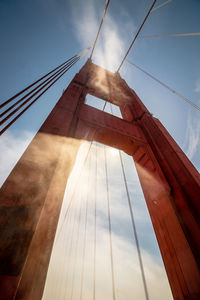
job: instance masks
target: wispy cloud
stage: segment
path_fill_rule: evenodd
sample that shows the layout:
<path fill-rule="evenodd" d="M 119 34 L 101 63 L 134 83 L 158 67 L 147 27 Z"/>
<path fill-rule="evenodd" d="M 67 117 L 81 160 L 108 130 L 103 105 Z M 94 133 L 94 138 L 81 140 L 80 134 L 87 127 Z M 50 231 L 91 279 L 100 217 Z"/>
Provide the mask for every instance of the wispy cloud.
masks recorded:
<path fill-rule="evenodd" d="M 74 278 L 73 299 L 80 299 L 81 272 L 83 260 L 84 234 L 85 222 L 86 202 L 87 198 L 89 202 L 88 209 L 86 243 L 84 265 L 83 290 L 83 299 L 92 299 L 93 288 L 94 228 L 94 217 L 95 155 L 96 151 L 94 146 L 90 154 L 90 158 L 82 172 L 82 178 L 75 187 L 77 195 L 74 198 L 72 207 L 63 227 L 58 226 L 59 237 L 54 244 L 54 248 L 51 259 L 44 293 L 43 300 L 60 299 L 71 298 L 74 272 Z M 119 157 L 110 153 L 107 148 L 109 189 L 112 229 L 112 236 L 115 282 L 117 299 L 126 300 L 133 299 L 133 294 L 136 299 L 145 299 L 144 291 L 135 243 L 129 217 L 129 212 L 127 207 L 126 196 L 123 192 L 121 180 L 122 175 L 119 171 Z M 105 178 L 104 151 L 100 145 L 98 149 L 97 197 L 96 258 L 96 299 L 104 299 L 108 300 L 112 298 L 112 289 L 108 221 Z M 171 293 L 165 271 L 162 264 L 151 252 L 148 247 L 141 247 L 141 248 L 150 299 L 159 300 L 161 299 L 166 300 L 172 299 Z M 72 172 L 70 181 L 79 173 L 78 166 L 82 168 L 83 159 L 87 152 L 88 144 L 83 144 L 79 152 L 77 159 L 80 163 L 75 165 L 75 170 Z M 69 185 L 65 193 L 65 197 L 60 222 L 60 225 L 63 221 L 64 213 L 71 197 L 72 193 L 68 193 Z M 135 194 L 141 195 L 140 187 L 136 184 L 137 179 L 132 178 L 133 185 L 130 186 L 130 190 L 134 189 Z M 144 214 L 142 219 L 136 217 L 137 229 L 144 223 L 149 224 L 149 220 Z M 142 208 L 144 203 L 141 198 L 137 204 L 136 215 Z M 89 168 L 91 173 L 89 191 L 87 195 L 87 185 Z M 80 206 L 81 208 L 81 215 L 79 231 L 79 239 L 77 244 L 77 240 Z M 150 230 L 146 230 L 151 237 L 151 243 L 157 248 L 155 240 L 153 241 Z M 129 175 L 131 174 L 130 169 L 130 160 L 123 163 L 129 164 Z M 133 166 L 133 173 L 136 172 Z M 141 242 L 141 235 L 139 239 Z"/>
<path fill-rule="evenodd" d="M 108 10 L 101 32 L 94 54 L 94 62 L 101 66 L 106 68 L 112 71 L 116 71 L 128 45 L 127 37 L 127 32 L 130 31 L 134 34 L 135 28 L 136 28 L 133 21 L 127 12 L 122 5 L 119 9 L 121 14 L 119 19 L 115 20 Z M 72 21 L 74 25 L 76 35 L 83 48 L 93 44 L 100 23 L 100 19 L 103 13 L 103 6 L 101 14 L 97 13 L 94 4 L 93 0 L 87 0 L 80 3 L 78 8 L 72 3 L 72 14 L 73 18 Z"/>
<path fill-rule="evenodd" d="M 186 152 L 189 158 L 189 159 L 193 159 L 197 152 L 199 148 L 200 140 L 200 119 L 194 116 L 191 116 L 191 113 L 188 118 L 188 120 L 187 125 L 188 123 L 187 129 L 188 147 Z"/>
<path fill-rule="evenodd" d="M 76 36 L 82 47 L 87 47 L 91 45 L 95 37 L 95 33 L 97 32 L 98 26 L 98 22 L 97 15 L 95 9 L 94 4 L 92 0 L 80 1 L 75 1 L 71 0 L 71 14 L 72 16 L 71 21 L 74 27 Z"/>
<path fill-rule="evenodd" d="M 195 92 L 200 93 L 200 78 L 196 81 L 195 88 Z"/>
<path fill-rule="evenodd" d="M 0 172 L 0 187 L 6 179 L 21 156 L 30 142 L 31 138 L 33 137 L 33 133 L 31 132 L 25 131 L 19 136 L 14 135 L 9 131 L 8 131 L 0 137 L 0 154 L 1 152 L 0 159 L 0 167 L 1 165 Z"/>
<path fill-rule="evenodd" d="M 197 155 L 199 158 L 200 152 L 200 121 L 199 114 L 198 112 L 190 111 L 188 116 L 187 125 L 187 130 L 186 134 L 187 140 L 188 145 L 186 153 L 189 158 L 189 159 L 194 160 Z M 196 93 L 200 93 L 200 78 L 196 81 L 194 90 Z M 200 169 L 200 165 L 196 167 Z"/>

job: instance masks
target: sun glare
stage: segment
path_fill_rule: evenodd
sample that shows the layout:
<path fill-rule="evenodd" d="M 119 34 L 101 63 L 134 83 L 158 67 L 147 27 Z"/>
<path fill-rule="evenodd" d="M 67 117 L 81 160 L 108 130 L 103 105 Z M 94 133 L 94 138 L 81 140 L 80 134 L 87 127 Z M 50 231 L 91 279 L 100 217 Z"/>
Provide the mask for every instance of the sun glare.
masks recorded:
<path fill-rule="evenodd" d="M 117 156 L 118 154 L 118 150 L 115 148 L 110 148 L 109 151 L 112 156 Z"/>

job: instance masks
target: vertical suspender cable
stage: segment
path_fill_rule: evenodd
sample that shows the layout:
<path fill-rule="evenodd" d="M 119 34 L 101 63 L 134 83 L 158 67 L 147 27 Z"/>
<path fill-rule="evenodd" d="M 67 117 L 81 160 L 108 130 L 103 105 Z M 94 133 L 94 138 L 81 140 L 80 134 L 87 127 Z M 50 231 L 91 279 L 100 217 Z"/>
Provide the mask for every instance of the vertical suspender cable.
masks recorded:
<path fill-rule="evenodd" d="M 66 295 L 69 284 L 68 285 L 69 277 L 70 262 L 71 256 L 71 251 L 73 243 L 74 233 L 75 224 L 76 216 L 76 206 L 75 204 L 73 208 L 71 211 L 71 216 L 72 214 L 74 215 L 70 217 L 72 218 L 72 223 L 69 229 L 71 229 L 69 235 L 67 242 L 66 256 L 66 260 L 63 264 L 64 268 L 65 271 L 66 269 L 66 263 L 68 263 L 68 269 L 65 276 L 62 277 L 64 277 L 62 281 L 63 281 L 63 295 L 65 299 Z M 74 201 L 74 205 L 76 202 L 77 201 Z M 66 236 L 65 237 L 66 239 Z M 62 289 L 61 290 L 62 292 Z"/>
<path fill-rule="evenodd" d="M 70 199 L 69 203 L 67 207 L 67 209 L 64 216 L 61 226 L 56 238 L 55 243 L 57 243 L 59 239 L 66 219 L 68 220 L 68 216 L 72 205 L 72 203 L 74 199 L 76 190 L 75 188 L 79 182 L 81 176 L 87 161 L 88 161 L 88 159 L 92 144 L 90 142 L 88 149 L 88 150 L 84 159 L 82 167 L 81 166 L 80 171 L 77 178 L 76 185 L 73 190 Z M 72 291 L 72 295 L 71 298 L 73 296 L 73 292 Z M 80 223 L 80 222 L 80 218 L 78 222 Z M 78 225 L 80 228 L 80 224 Z M 72 288 L 73 290 L 73 286 L 72 284 Z M 79 233 L 79 228 L 78 231 Z"/>
<path fill-rule="evenodd" d="M 60 246 L 61 248 L 60 243 L 62 245 L 62 249 L 66 249 L 67 242 L 67 238 L 69 235 L 69 231 L 67 230 L 64 236 L 64 240 L 63 237 L 59 239 L 60 244 L 59 245 L 56 243 L 54 243 L 53 250 L 52 254 L 54 254 L 52 257 L 54 260 L 53 259 L 51 263 L 50 261 L 50 265 L 55 265 L 55 269 L 53 268 L 54 271 L 53 272 L 54 281 L 57 282 L 59 282 L 60 274 L 60 266 L 61 265 L 57 264 L 57 258 L 55 254 L 57 251 L 57 250 Z M 58 286 L 56 286 L 56 288 L 51 287 L 51 298 L 49 299 L 55 299 L 58 297 L 59 299 L 58 292 Z M 65 228 L 69 229 L 68 228 L 70 227 L 72 216 L 71 212 L 69 215 L 68 213 L 68 218 L 66 219 Z M 59 295 L 62 291 L 62 289 L 59 289 Z M 57 239 L 56 240 L 57 242 Z M 52 271 L 51 272 L 52 274 Z"/>
<path fill-rule="evenodd" d="M 61 246 L 61 250 L 65 252 L 65 256 L 64 256 L 61 258 L 65 257 L 65 259 L 62 264 L 62 267 L 65 272 L 65 264 L 66 264 L 65 260 L 68 258 L 69 254 L 69 242 L 71 234 L 70 228 L 72 227 L 73 221 L 73 216 L 75 197 L 73 197 L 73 201 L 72 205 L 69 210 L 67 219 L 65 219 L 65 225 L 66 231 L 63 230 L 61 236 L 59 237 L 59 241 L 60 243 L 58 245 L 58 239 L 55 240 L 55 245 L 58 250 Z M 64 285 L 65 281 L 66 272 L 63 273 L 63 275 L 60 281 L 60 272 L 61 272 L 59 263 L 58 267 L 56 263 L 56 269 L 54 273 L 55 280 L 53 281 L 59 281 L 59 286 L 60 284 L 59 290 L 58 287 L 53 289 L 51 295 L 51 299 L 60 298 L 60 294 L 62 297 L 62 294 L 64 290 L 65 284 Z"/>
<path fill-rule="evenodd" d="M 145 18 L 137 32 L 127 51 L 122 61 L 117 70 L 118 73 L 120 69 L 129 53 L 139 34 L 142 29 L 142 28 L 144 25 L 154 6 L 157 0 L 154 0 L 154 1 Z"/>
<path fill-rule="evenodd" d="M 137 232 L 135 223 L 134 218 L 133 211 L 132 209 L 130 197 L 128 189 L 127 181 L 126 179 L 124 167 L 122 158 L 121 151 L 119 151 L 119 155 L 122 169 L 123 177 L 125 185 L 127 196 L 129 208 L 131 219 L 134 235 L 136 243 L 136 245 L 139 261 L 141 272 L 144 288 L 144 289 L 146 300 L 149 300 L 149 296 L 147 286 L 144 270 L 141 253 L 140 250 L 139 242 Z"/>
<path fill-rule="evenodd" d="M 107 103 L 107 100 L 106 100 L 103 107 L 102 111 L 104 111 Z"/>
<path fill-rule="evenodd" d="M 75 251 L 74 253 L 76 259 L 77 257 L 78 245 L 80 233 L 80 226 L 81 216 L 82 206 L 82 202 L 83 202 L 81 198 L 80 209 L 79 208 L 78 224 L 77 235 L 75 243 Z M 72 283 L 71 294 L 70 299 L 72 300 L 73 298 L 74 281 L 75 274 L 76 264 L 77 258 L 76 261 L 74 259 L 74 265 L 72 279 Z"/>
<path fill-rule="evenodd" d="M 74 207 L 74 213 L 72 229 L 71 235 L 71 239 L 69 243 L 68 260 L 68 262 L 70 262 L 72 257 L 74 260 L 72 252 L 73 245 L 73 241 L 75 237 L 74 233 L 76 217 L 76 213 L 77 207 Z M 69 298 L 66 296 L 67 290 L 69 290 L 69 284 L 68 284 L 70 272 L 70 266 L 68 263 L 67 277 L 66 275 L 65 286 L 65 290 L 64 297 L 67 298 Z M 79 197 L 79 200 L 80 206 L 81 208 L 81 197 Z M 79 216 L 80 214 L 80 209 L 79 210 Z"/>
<path fill-rule="evenodd" d="M 115 282 L 114 273 L 113 258 L 112 241 L 112 233 L 111 220 L 110 207 L 109 192 L 108 179 L 107 162 L 106 152 L 106 148 L 104 145 L 104 155 L 105 167 L 106 179 L 106 183 L 107 201 L 108 216 L 109 228 L 109 233 L 110 251 L 111 266 L 112 284 L 112 290 L 113 300 L 115 300 L 116 299 L 115 294 Z"/>
<path fill-rule="evenodd" d="M 72 204 L 72 201 L 74 197 L 76 191 L 75 186 L 70 200 L 66 211 L 64 217 L 63 221 L 60 227 L 60 229 L 57 236 L 56 241 L 56 243 L 58 239 L 62 230 L 63 226 L 68 214 L 69 214 L 69 211 Z M 82 172 L 85 166 L 89 156 L 89 154 L 91 150 L 92 142 L 89 144 L 88 150 L 84 159 L 82 167 L 81 166 L 79 174 L 77 178 L 76 184 L 78 184 L 80 178 L 82 174 Z"/>
<path fill-rule="evenodd" d="M 96 44 L 96 43 L 98 39 L 98 37 L 100 33 L 101 28 L 103 24 L 104 20 L 109 4 L 110 0 L 107 0 L 106 3 L 102 19 L 98 30 L 96 38 L 93 45 L 90 57 L 91 60 L 92 58 L 92 57 Z"/>
<path fill-rule="evenodd" d="M 84 236 L 83 247 L 82 265 L 81 272 L 81 279 L 80 296 L 80 300 L 82 300 L 83 294 L 83 283 L 84 275 L 85 259 L 86 243 L 87 229 L 88 213 L 88 204 L 89 192 L 90 176 L 91 169 L 90 166 L 90 162 L 89 160 L 89 164 L 88 179 L 87 190 L 86 201 L 85 218 Z"/>
<path fill-rule="evenodd" d="M 95 176 L 94 193 L 94 258 L 93 278 L 93 300 L 95 300 L 96 296 L 96 217 L 97 209 L 96 205 L 97 201 L 97 146 L 96 144 L 95 151 Z"/>
<path fill-rule="evenodd" d="M 112 104 L 110 102 L 110 106 L 111 114 L 114 115 L 113 112 Z"/>

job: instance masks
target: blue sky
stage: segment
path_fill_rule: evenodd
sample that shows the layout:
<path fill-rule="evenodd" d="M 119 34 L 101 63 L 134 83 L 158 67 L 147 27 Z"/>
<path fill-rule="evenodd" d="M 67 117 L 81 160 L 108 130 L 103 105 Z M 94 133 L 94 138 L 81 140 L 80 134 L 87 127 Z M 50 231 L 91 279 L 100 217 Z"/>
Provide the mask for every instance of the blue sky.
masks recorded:
<path fill-rule="evenodd" d="M 105 4 L 104 0 L 5 0 L 0 0 L 0 82 L 1 86 L 0 97 L 0 103 L 72 56 L 93 43 L 102 15 Z M 127 59 L 141 67 L 188 98 L 196 104 L 200 106 L 200 36 L 186 37 L 152 38 L 146 39 L 138 38 Z M 154 81 L 126 62 L 120 71 L 121 75 L 136 92 L 153 115 L 158 117 L 183 150 L 189 157 L 198 170 L 200 170 L 200 113 Z M 125 1 L 111 0 L 99 40 L 93 56 L 94 63 L 98 64 L 112 71 L 116 71 L 133 37 L 152 3 L 150 0 L 123 0 Z M 0 138 L 1 158 L 0 183 L 4 181 L 14 165 L 59 98 L 65 88 L 87 59 L 87 55 L 81 60 L 53 87 Z M 152 12 L 141 33 L 141 37 L 145 35 L 159 34 L 200 32 L 200 0 L 173 0 L 166 5 Z M 158 0 L 157 5 L 161 4 L 166 1 Z M 144 248 L 151 248 L 149 243 Z"/>

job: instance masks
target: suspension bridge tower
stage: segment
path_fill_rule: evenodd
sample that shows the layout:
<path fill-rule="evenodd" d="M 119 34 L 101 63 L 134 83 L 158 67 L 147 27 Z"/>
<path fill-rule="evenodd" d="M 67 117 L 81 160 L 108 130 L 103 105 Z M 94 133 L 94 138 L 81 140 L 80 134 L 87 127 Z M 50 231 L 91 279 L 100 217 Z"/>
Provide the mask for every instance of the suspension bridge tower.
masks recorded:
<path fill-rule="evenodd" d="M 92 63 L 89 59 L 72 81 L 22 156 L 2 187 L 0 193 L 1 200 L 0 217 L 1 230 L 0 255 L 0 289 L 1 299 L 9 300 L 14 299 L 41 299 L 45 282 L 50 257 L 66 183 L 76 157 L 77 152 L 82 140 L 95 141 L 114 147 L 127 153 L 133 157 L 156 235 L 172 291 L 174 299 L 200 299 L 200 275 L 199 271 L 200 233 L 199 223 L 200 207 L 199 201 L 200 189 L 200 179 L 197 171 L 160 122 L 152 116 L 137 95 L 117 73 L 112 73 Z M 98 110 L 84 103 L 87 93 L 114 104 L 120 107 L 123 119 L 118 118 L 103 111 Z"/>
<path fill-rule="evenodd" d="M 5 300 L 40 300 L 42 297 L 50 258 L 62 202 L 68 178 L 76 158 L 77 151 L 83 141 L 95 141 L 121 150 L 133 157 L 148 209 L 162 256 L 174 299 L 179 300 L 200 300 L 200 294 L 200 194 L 200 175 L 161 123 L 150 113 L 136 94 L 119 75 L 119 71 L 155 4 L 155 0 L 152 5 L 131 44 L 116 73 L 110 72 L 96 65 L 89 59 L 79 72 L 73 79 L 53 109 L 14 168 L 0 190 L 0 228 L 1 232 L 0 245 L 0 299 Z M 0 125 L 10 122 L 0 131 L 0 135 L 5 131 L 50 87 L 72 66 L 81 58 L 76 55 L 5 102 L 0 105 L 0 109 L 34 86 L 32 91 L 28 93 L 1 113 Z M 92 95 L 118 106 L 121 111 L 122 119 L 94 108 L 85 103 L 87 94 Z M 92 50 L 91 57 L 109 4 L 107 0 L 105 10 Z M 200 108 L 193 104 L 199 111 Z"/>

